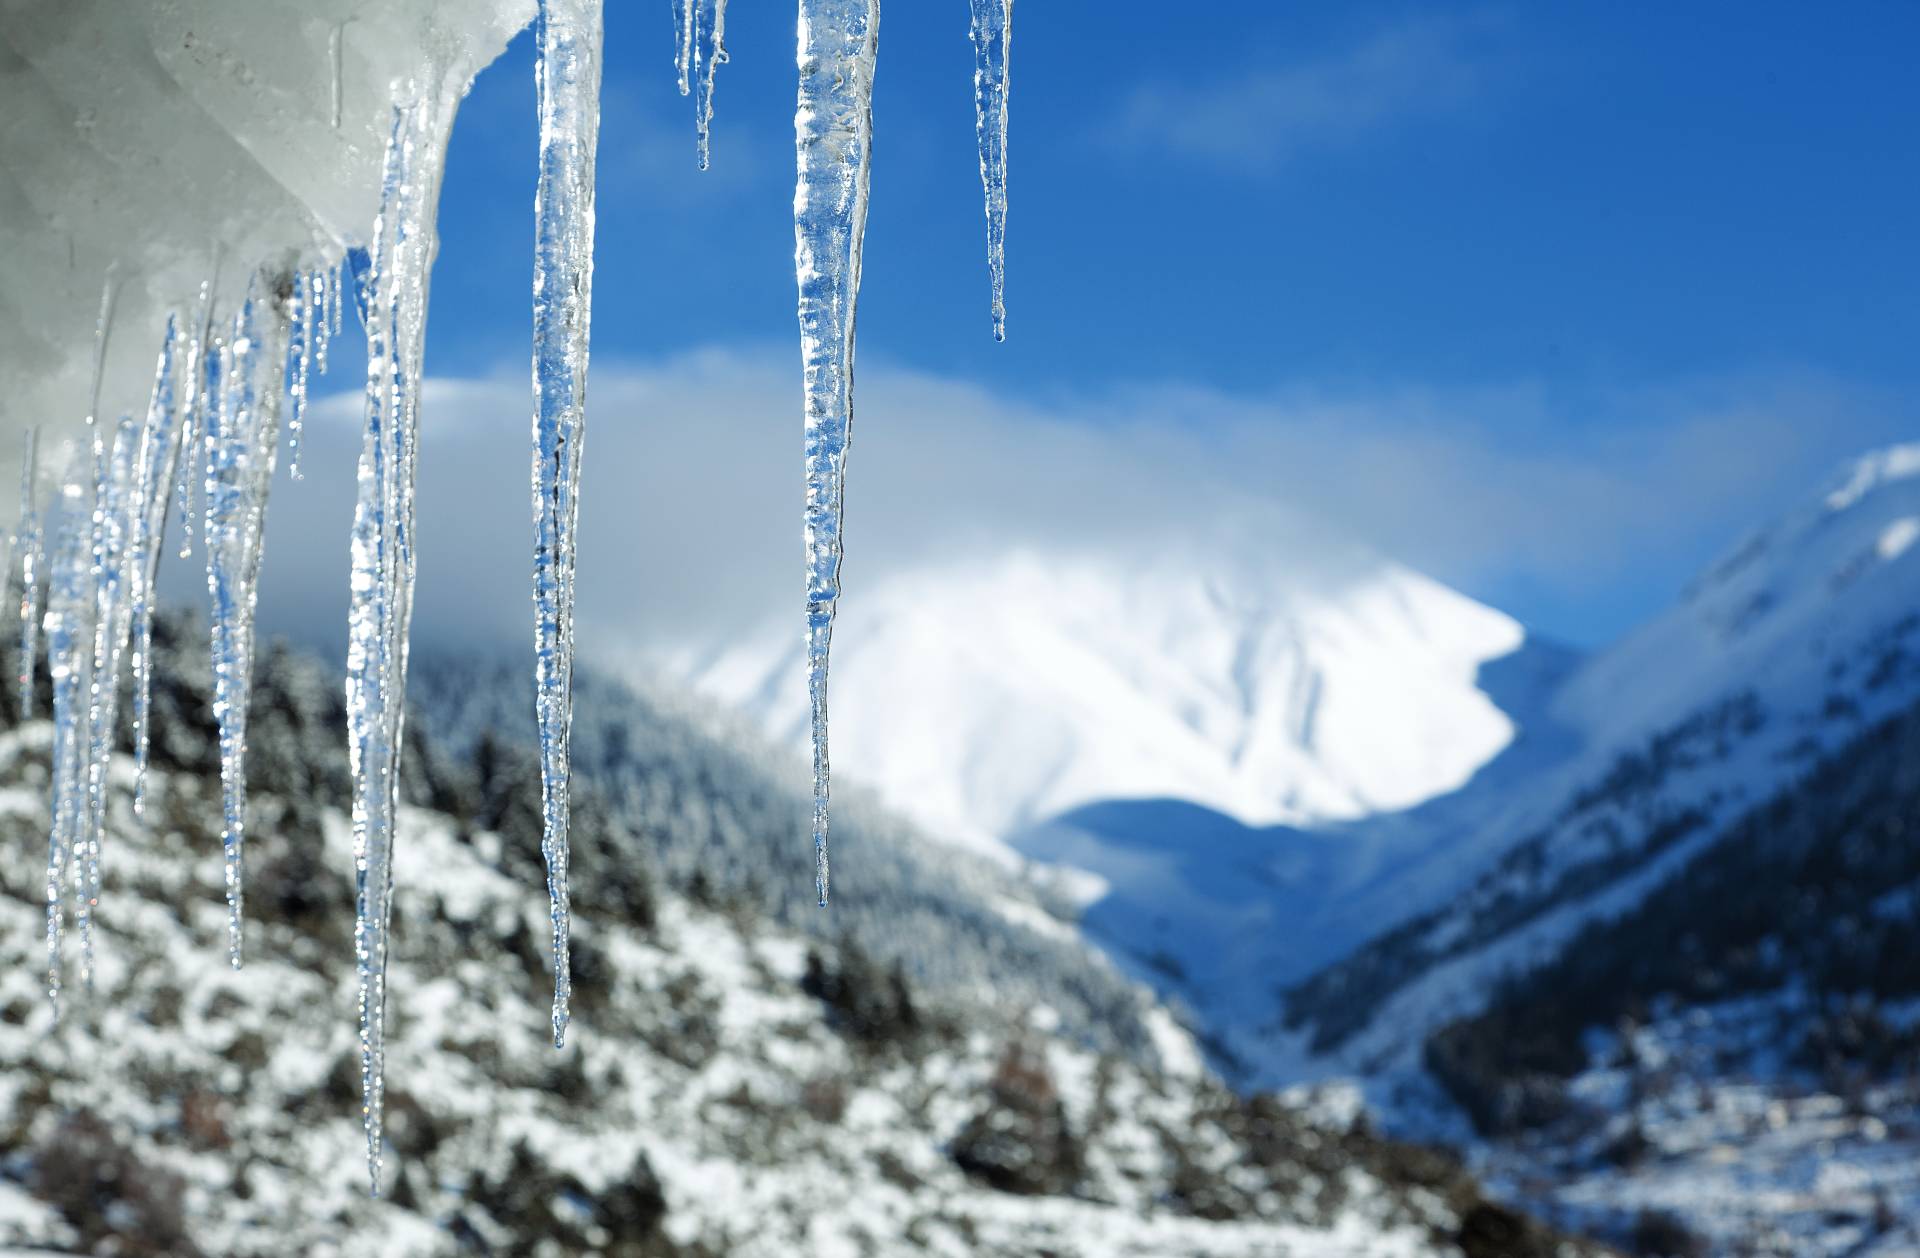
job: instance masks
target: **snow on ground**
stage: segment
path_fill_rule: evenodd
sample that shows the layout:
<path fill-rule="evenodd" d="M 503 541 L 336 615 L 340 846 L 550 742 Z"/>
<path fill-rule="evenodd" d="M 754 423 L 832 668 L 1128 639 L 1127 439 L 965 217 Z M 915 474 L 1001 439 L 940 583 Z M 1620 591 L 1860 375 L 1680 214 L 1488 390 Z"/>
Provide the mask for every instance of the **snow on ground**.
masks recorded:
<path fill-rule="evenodd" d="M 153 1253 L 435 1256 L 501 1246 L 528 1253 L 1239 1255 L 1406 1256 L 1449 1253 L 1464 1201 L 1378 1179 L 1342 1133 L 1274 1109 L 1260 1120 L 1202 1073 L 1191 1040 L 1163 1018 L 1154 1036 L 1178 1070 L 1160 1074 L 1054 1036 L 1052 1011 L 898 1006 L 880 970 L 862 978 L 894 1029 L 864 1040 L 806 986 L 820 947 L 743 910 L 708 908 L 662 890 L 640 920 L 585 913 L 576 919 L 574 1032 L 562 1053 L 546 1045 L 545 888 L 502 871 L 504 837 L 419 808 L 402 817 L 390 1007 L 386 1198 L 365 1196 L 351 969 L 351 830 L 336 809 L 293 809 L 268 791 L 255 792 L 247 966 L 228 968 L 214 784 L 163 769 L 154 780 L 152 832 L 133 822 L 125 772 L 113 784 L 96 993 L 74 992 L 57 1026 L 45 1001 L 42 874 L 23 860 L 0 873 L 0 1244 L 58 1249 L 139 1234 Z M 0 734 L 1 828 L 21 852 L 43 845 L 46 725 Z M 962 1147 L 1011 1174 L 1043 1176 L 1016 1193 L 961 1167 Z"/>
<path fill-rule="evenodd" d="M 1770 996 L 1667 1011 L 1644 1026 L 1591 1037 L 1591 1066 L 1572 1081 L 1569 1092 L 1584 1110 L 1576 1130 L 1561 1127 L 1521 1141 L 1496 1142 L 1474 1160 L 1488 1178 L 1566 1226 L 1624 1230 L 1646 1210 L 1672 1213 L 1710 1244 L 1712 1253 L 1766 1258 L 1883 1258 L 1920 1252 L 1920 1094 L 1912 1080 L 1842 1088 L 1782 1059 L 1780 1048 L 1805 1023 L 1809 1010 L 1805 992 L 1790 990 Z"/>

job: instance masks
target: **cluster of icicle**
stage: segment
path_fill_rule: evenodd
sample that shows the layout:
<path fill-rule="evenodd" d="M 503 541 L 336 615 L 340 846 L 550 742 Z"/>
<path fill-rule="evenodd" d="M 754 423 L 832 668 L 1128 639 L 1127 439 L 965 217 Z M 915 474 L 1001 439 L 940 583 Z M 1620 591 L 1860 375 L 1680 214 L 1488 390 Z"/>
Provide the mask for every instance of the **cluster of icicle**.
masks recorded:
<path fill-rule="evenodd" d="M 386 986 L 409 631 L 414 581 L 414 494 L 424 342 L 443 158 L 457 98 L 443 83 L 396 83 L 379 212 L 367 246 L 336 266 L 256 274 L 236 313 L 217 315 L 218 256 L 194 306 L 168 318 L 145 415 L 108 426 L 98 418 L 101 369 L 113 318 L 114 277 L 103 293 L 85 435 L 62 472 L 50 521 L 40 510 L 37 434 L 29 434 L 18 527 L 0 549 L 21 570 L 19 713 L 32 715 L 42 630 L 52 688 L 53 804 L 46 872 L 48 994 L 58 1012 L 68 920 L 80 937 L 80 980 L 90 988 L 110 758 L 123 668 L 131 667 L 135 815 L 144 817 L 152 706 L 155 588 L 170 509 L 177 502 L 183 559 L 191 553 L 196 488 L 208 591 L 231 965 L 242 964 L 247 731 L 256 599 L 267 505 L 285 411 L 290 474 L 298 480 L 302 423 L 314 373 L 324 372 L 349 283 L 367 338 L 365 425 L 353 526 L 346 691 L 353 816 L 363 1113 L 371 1189 L 379 1193 L 383 1140 Z M 540 0 L 535 81 L 541 129 L 535 239 L 532 471 L 536 706 L 555 983 L 550 1033 L 561 1047 L 569 1020 L 569 767 L 576 549 L 590 320 L 603 0 Z M 811 705 L 817 895 L 829 900 L 827 658 L 839 592 L 844 465 L 851 433 L 855 320 L 868 196 L 880 0 L 799 0 L 795 236 L 804 387 L 807 686 Z M 979 155 L 986 202 L 994 335 L 1004 338 L 1007 72 L 1012 0 L 971 0 Z M 715 70 L 724 62 L 725 0 L 674 0 L 679 88 L 695 97 L 698 166 L 708 167 Z"/>
<path fill-rule="evenodd" d="M 195 311 L 168 319 L 145 417 L 123 416 L 109 428 L 98 416 L 100 368 L 112 328 L 113 283 L 110 278 L 96 331 L 95 377 L 84 435 L 62 469 L 50 522 L 39 509 L 37 434 L 29 434 L 19 522 L 10 542 L 21 569 L 19 711 L 23 719 L 34 713 L 36 663 L 42 627 L 52 692 L 53 804 L 46 871 L 47 989 L 57 1011 L 64 977 L 63 947 L 69 921 L 80 938 L 80 982 L 92 986 L 94 912 L 99 902 L 108 777 L 123 671 L 132 672 L 136 815 L 144 815 L 150 729 L 155 586 L 170 503 L 177 498 L 189 530 L 191 493 L 197 480 L 204 496 L 203 541 L 211 606 L 211 646 L 223 787 L 223 828 L 231 963 L 240 965 L 246 797 L 243 765 L 256 595 L 266 503 L 276 455 L 283 393 L 290 399 L 289 427 L 301 424 L 310 372 L 324 368 L 326 346 L 338 322 L 337 285 L 325 271 L 257 277 L 237 314 L 222 322 L 213 316 L 213 279 L 203 285 Z M 39 591 L 45 569 L 44 622 Z"/>

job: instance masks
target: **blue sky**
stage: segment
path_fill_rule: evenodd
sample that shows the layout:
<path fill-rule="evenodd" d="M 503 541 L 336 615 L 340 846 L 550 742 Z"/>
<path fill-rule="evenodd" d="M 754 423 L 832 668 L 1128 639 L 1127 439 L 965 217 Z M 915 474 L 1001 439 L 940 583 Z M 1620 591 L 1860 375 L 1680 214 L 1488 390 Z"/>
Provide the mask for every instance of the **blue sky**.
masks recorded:
<path fill-rule="evenodd" d="M 1027 0 L 1015 15 L 1008 343 L 991 341 L 964 3 L 893 0 L 882 23 L 874 187 L 859 331 L 862 367 L 923 377 L 1085 425 L 1165 426 L 1238 462 L 1249 484 L 1304 505 L 1558 637 L 1603 642 L 1670 600 L 1690 571 L 1849 452 L 1920 431 L 1914 398 L 1920 337 L 1920 89 L 1910 71 L 1920 5 L 1675 5 L 1218 4 L 1195 6 Z M 798 478 L 791 223 L 793 23 L 786 6 L 735 0 L 718 92 L 714 171 L 694 171 L 691 104 L 674 90 L 667 5 L 609 5 L 594 335 L 596 372 L 645 368 L 711 347 L 793 357 L 795 409 L 767 431 L 789 433 Z M 429 353 L 434 375 L 513 378 L 525 373 L 534 138 L 529 38 L 476 83 L 449 153 Z M 882 440 L 887 417 L 862 410 L 862 442 Z M 849 547 L 861 546 L 857 456 Z M 686 422 L 637 412 L 616 422 Z"/>

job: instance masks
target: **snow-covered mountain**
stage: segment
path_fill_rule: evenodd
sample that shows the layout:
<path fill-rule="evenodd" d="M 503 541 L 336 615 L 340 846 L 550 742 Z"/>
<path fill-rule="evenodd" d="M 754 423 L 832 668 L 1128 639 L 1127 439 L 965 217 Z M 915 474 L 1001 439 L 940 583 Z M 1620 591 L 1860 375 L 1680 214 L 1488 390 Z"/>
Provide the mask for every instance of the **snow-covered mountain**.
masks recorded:
<path fill-rule="evenodd" d="M 1079 921 L 1126 969 L 1190 1009 L 1216 1061 L 1248 1085 L 1358 1074 L 1391 1122 L 1460 1135 L 1459 1113 L 1583 1114 L 1582 1123 L 1486 1144 L 1487 1169 L 1551 1209 L 1617 1231 L 1646 1207 L 1677 1208 L 1717 1251 L 1906 1253 L 1917 1186 L 1893 1172 L 1919 1104 L 1886 1063 L 1920 1059 L 1911 1011 L 1863 1016 L 1860 1003 L 1920 996 L 1898 943 L 1914 926 L 1902 810 L 1913 785 L 1900 757 L 1920 707 L 1920 447 L 1902 445 L 1859 458 L 1708 568 L 1668 612 L 1588 660 L 1528 637 L 1510 621 L 1369 556 L 1341 582 L 1240 547 L 1161 549 L 1109 559 L 1028 555 L 894 578 L 842 637 L 852 729 L 835 764 L 943 818 L 983 801 L 1021 854 L 1096 873 Z M 787 732 L 770 655 L 736 647 L 707 663 L 705 682 Z M 1729 1132 L 1758 1122 L 1771 1132 L 1768 1158 L 1728 1178 Z M 1815 1149 L 1847 1148 L 1846 1174 L 1803 1186 Z M 1742 903 L 1794 927 L 1793 941 L 1762 939 L 1736 911 Z M 1612 1159 L 1631 1136 L 1663 1159 L 1651 1179 Z M 1699 1116 L 1656 1081 L 1672 1069 L 1718 1109 Z M 1625 1088 L 1635 1101 L 1631 1132 L 1586 1101 Z M 1318 737 L 1337 691 L 1350 699 L 1351 736 Z M 1684 1172 L 1702 1191 L 1694 1205 L 1658 1189 L 1659 1175 Z M 1777 1046 L 1760 1075 L 1753 1054 L 1760 1024 Z M 1458 746 L 1425 736 L 1454 720 L 1466 736 Z M 1300 700 L 1306 676 L 1321 678 L 1320 707 Z M 1606 1021 L 1627 1014 L 1655 1022 L 1642 1033 Z"/>
<path fill-rule="evenodd" d="M 939 835 L 989 843 L 1083 804 L 1115 799 L 1179 798 L 1253 825 L 1321 823 L 1403 808 L 1457 787 L 1510 742 L 1515 725 L 1475 682 L 1481 667 L 1520 648 L 1525 634 L 1514 620 L 1375 554 L 1276 516 L 1212 522 L 1105 552 L 1005 547 L 891 573 L 851 588 L 834 641 L 832 713 L 836 773 L 867 785 Z M 776 740 L 800 746 L 807 720 L 798 636 L 785 618 L 738 642 L 669 655 L 665 667 L 757 719 Z"/>
<path fill-rule="evenodd" d="M 1576 732 L 1581 750 L 1522 783 L 1462 792 L 1439 808 L 1424 858 L 1387 873 L 1352 901 L 1354 911 L 1397 923 L 1357 953 L 1298 988 L 1288 1000 L 1289 1022 L 1350 1065 L 1410 1064 L 1425 1032 L 1474 1008 L 1502 975 L 1549 958 L 1587 921 L 1634 905 L 1753 809 L 1767 802 L 1870 726 L 1904 710 L 1920 692 L 1920 551 L 1920 446 L 1901 446 L 1864 456 L 1702 575 L 1674 608 L 1575 670 L 1550 703 L 1553 719 Z"/>
<path fill-rule="evenodd" d="M 1233 1047 L 1276 1073 L 1359 1073 L 1398 1123 L 1457 1132 L 1432 1104 L 1444 1098 L 1473 1118 L 1488 1171 L 1587 1224 L 1657 1204 L 1682 1212 L 1705 1254 L 1909 1254 L 1920 1244 L 1920 1188 L 1901 1172 L 1915 1154 L 1913 1073 L 1920 1059 L 1911 1011 L 1920 986 L 1912 961 L 1920 862 L 1910 818 L 1920 802 L 1920 554 L 1920 445 L 1867 454 L 1709 568 L 1674 608 L 1577 669 L 1549 700 L 1550 718 L 1575 749 L 1517 783 L 1482 780 L 1419 811 L 1430 828 L 1421 849 L 1331 910 L 1382 925 L 1367 942 L 1285 990 L 1257 1026 L 1247 1010 L 1226 1010 Z"/>

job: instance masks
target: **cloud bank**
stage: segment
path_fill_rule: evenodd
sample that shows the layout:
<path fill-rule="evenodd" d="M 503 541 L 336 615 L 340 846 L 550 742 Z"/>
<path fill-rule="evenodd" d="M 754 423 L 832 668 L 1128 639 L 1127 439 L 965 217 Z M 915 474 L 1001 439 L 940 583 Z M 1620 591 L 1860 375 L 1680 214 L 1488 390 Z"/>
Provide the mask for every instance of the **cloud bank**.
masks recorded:
<path fill-rule="evenodd" d="M 1594 643 L 1670 596 L 1697 567 L 1849 454 L 1901 434 L 1897 408 L 1812 378 L 1722 380 L 1565 399 L 1524 384 L 1475 390 L 1307 390 L 1247 397 L 1184 385 L 1116 388 L 1104 395 L 1021 401 L 960 381 L 881 365 L 864 369 L 849 476 L 847 594 L 891 569 L 964 554 L 973 546 L 1076 546 L 1122 554 L 1143 542 L 1204 545 L 1211 524 L 1244 508 L 1284 507 L 1301 523 L 1274 544 L 1295 549 L 1302 566 L 1357 541 L 1497 605 L 1515 588 L 1571 609 L 1549 632 Z M 595 364 L 583 494 L 579 616 L 586 649 L 620 650 L 731 638 L 776 616 L 800 614 L 798 367 L 783 350 L 700 352 L 654 364 Z M 529 386 L 519 377 L 430 381 L 423 411 L 416 638 L 517 645 L 530 637 Z M 359 397 L 341 393 L 317 404 L 309 418 L 302 482 L 278 481 L 269 517 L 262 627 L 335 651 L 344 641 L 347 546 L 359 436 Z M 166 561 L 173 596 L 205 602 L 198 554 L 191 562 Z"/>

